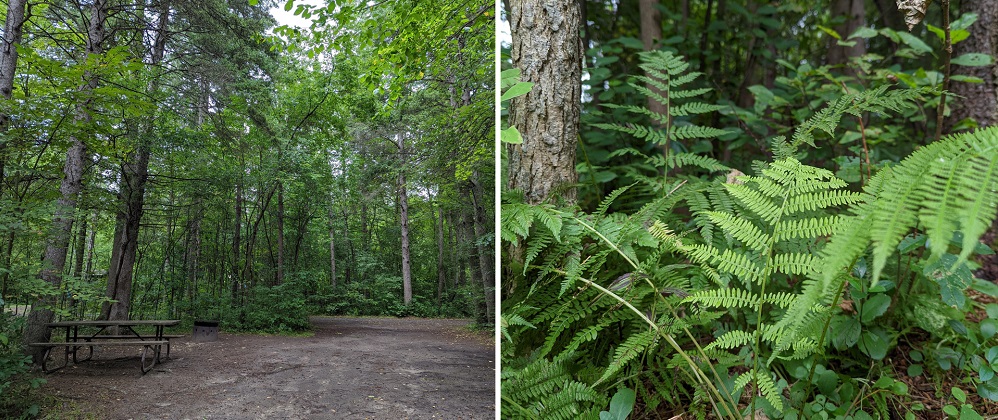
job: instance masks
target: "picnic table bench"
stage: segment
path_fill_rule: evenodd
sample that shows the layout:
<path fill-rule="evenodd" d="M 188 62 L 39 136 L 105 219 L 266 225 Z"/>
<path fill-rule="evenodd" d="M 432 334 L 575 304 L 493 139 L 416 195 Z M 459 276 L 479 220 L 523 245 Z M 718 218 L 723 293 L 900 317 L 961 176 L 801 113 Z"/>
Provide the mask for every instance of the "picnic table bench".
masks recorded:
<path fill-rule="evenodd" d="M 74 363 L 90 360 L 93 355 L 94 346 L 133 346 L 142 347 L 140 366 L 142 373 L 145 374 L 160 362 L 162 346 L 166 346 L 166 354 L 165 358 L 169 358 L 170 350 L 170 339 L 182 337 L 184 335 L 168 335 L 164 334 L 165 327 L 178 325 L 180 320 L 127 320 L 99 321 L 79 320 L 48 323 L 46 326 L 53 329 L 60 328 L 65 328 L 65 340 L 61 342 L 35 343 L 29 343 L 30 346 L 45 348 L 42 365 L 42 370 L 47 373 L 54 372 L 67 366 L 71 355 Z M 47 364 L 52 349 L 60 347 L 64 348 L 64 362 L 61 366 L 49 368 Z M 154 334 L 141 334 L 132 327 L 149 326 L 154 327 Z M 80 327 L 96 328 L 95 332 L 80 334 Z M 100 334 L 112 328 L 118 328 L 117 334 Z M 84 347 L 89 350 L 85 358 L 81 358 L 79 354 Z M 148 357 L 149 363 L 145 363 Z"/>

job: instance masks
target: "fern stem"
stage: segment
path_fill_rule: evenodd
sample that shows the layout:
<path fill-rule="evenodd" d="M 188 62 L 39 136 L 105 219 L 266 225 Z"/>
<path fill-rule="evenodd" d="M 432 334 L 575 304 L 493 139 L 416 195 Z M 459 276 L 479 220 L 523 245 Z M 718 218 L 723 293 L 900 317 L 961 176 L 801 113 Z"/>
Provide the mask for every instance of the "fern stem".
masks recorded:
<path fill-rule="evenodd" d="M 533 413 L 529 410 L 516 403 L 516 402 L 504 395 L 501 397 L 503 402 L 502 408 L 513 408 L 517 409 L 520 413 L 528 418 L 533 419 L 538 419 L 537 415 Z"/>
<path fill-rule="evenodd" d="M 705 374 L 686 352 L 682 349 L 672 336 L 661 329 L 658 325 L 625 299 L 605 288 L 593 281 L 579 276 L 579 280 L 607 295 L 621 303 L 643 320 L 661 337 L 666 340 L 673 349 L 683 358 L 696 374 L 698 381 L 705 385 L 722 401 L 723 397 L 711 381 L 707 379 Z M 724 406 L 728 416 L 734 419 L 739 419 L 732 412 L 725 402 Z M 554 270 L 554 271 L 567 276 L 567 272 L 560 270 Z"/>
<path fill-rule="evenodd" d="M 705 360 L 710 360 L 710 358 L 703 349 L 696 338 L 695 338 L 687 327 L 682 326 L 682 329 L 696 348 L 701 357 Z M 709 363 L 708 365 L 710 369 L 725 395 L 730 396 L 733 394 L 728 390 L 724 382 L 715 368 L 713 363 Z M 675 309 L 665 298 L 661 293 L 655 293 L 676 320 L 679 316 Z M 645 282 L 656 291 L 660 290 L 647 277 L 644 277 Z M 733 401 L 731 405 L 736 405 Z"/>

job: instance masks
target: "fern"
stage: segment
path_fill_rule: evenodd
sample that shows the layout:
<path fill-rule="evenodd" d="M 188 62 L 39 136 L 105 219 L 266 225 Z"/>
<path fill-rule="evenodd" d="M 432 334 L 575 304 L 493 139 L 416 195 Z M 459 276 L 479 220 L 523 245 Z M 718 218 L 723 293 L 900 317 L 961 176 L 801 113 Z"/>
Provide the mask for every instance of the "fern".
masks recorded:
<path fill-rule="evenodd" d="M 844 228 L 832 238 L 821 280 L 826 283 L 831 281 L 865 251 L 868 244 L 873 244 L 873 283 L 877 282 L 889 256 L 893 254 L 902 237 L 917 226 L 925 227 L 933 257 L 937 258 L 947 251 L 950 238 L 958 231 L 963 233 L 962 250 L 954 266 L 966 260 L 980 237 L 995 218 L 998 199 L 994 193 L 998 183 L 998 128 L 990 127 L 973 132 L 950 136 L 921 148 L 894 167 L 883 170 L 872 178 L 866 189 L 864 203 L 852 207 L 853 215 L 844 220 Z"/>
<path fill-rule="evenodd" d="M 786 336 L 804 337 L 802 324 L 798 331 L 787 331 L 777 318 L 765 317 L 775 309 L 793 308 L 799 297 L 794 293 L 769 291 L 775 279 L 812 274 L 820 268 L 820 259 L 810 252 L 799 252 L 797 243 L 803 240 L 818 248 L 818 237 L 835 230 L 842 219 L 827 213 L 830 209 L 860 202 L 864 195 L 843 190 L 846 184 L 832 175 L 829 171 L 804 165 L 790 156 L 762 167 L 759 176 L 740 176 L 737 183 L 723 185 L 737 205 L 727 211 L 710 210 L 698 212 L 734 241 L 720 249 L 716 243 L 687 244 L 675 239 L 674 246 L 709 273 L 713 271 L 739 279 L 744 288 L 721 288 L 698 291 L 683 301 L 709 308 L 749 310 L 755 313 L 755 328 L 751 330 L 738 328 L 730 330 L 708 345 L 706 349 L 737 349 L 751 344 L 754 354 L 779 353 L 787 348 L 802 352 L 812 350 L 817 339 L 808 335 L 797 348 L 787 344 Z M 773 407 L 782 407 L 782 402 L 766 369 L 772 358 L 763 365 L 757 355 L 753 360 L 750 373 L 740 377 L 736 385 L 754 384 Z M 651 230 L 658 237 L 665 239 L 668 234 L 658 225 Z"/>
<path fill-rule="evenodd" d="M 629 84 L 643 96 L 661 104 L 667 112 L 661 113 L 641 106 L 629 105 L 603 104 L 604 108 L 620 111 L 647 120 L 650 124 L 622 123 L 616 122 L 592 124 L 596 128 L 621 133 L 659 147 L 667 153 L 658 154 L 630 147 L 617 148 L 609 156 L 635 155 L 641 157 L 648 168 L 656 170 L 654 174 L 650 176 L 640 173 L 631 173 L 632 177 L 645 183 L 654 192 L 663 192 L 658 174 L 677 168 L 696 167 L 711 173 L 731 170 L 727 166 L 709 157 L 687 153 L 670 153 L 671 143 L 676 140 L 711 139 L 727 134 L 727 130 L 696 125 L 692 122 L 698 116 L 720 110 L 725 107 L 686 99 L 699 97 L 712 90 L 708 88 L 687 88 L 703 74 L 696 72 L 687 72 L 689 65 L 683 58 L 667 51 L 639 52 L 641 62 L 640 67 L 646 74 L 634 76 Z"/>

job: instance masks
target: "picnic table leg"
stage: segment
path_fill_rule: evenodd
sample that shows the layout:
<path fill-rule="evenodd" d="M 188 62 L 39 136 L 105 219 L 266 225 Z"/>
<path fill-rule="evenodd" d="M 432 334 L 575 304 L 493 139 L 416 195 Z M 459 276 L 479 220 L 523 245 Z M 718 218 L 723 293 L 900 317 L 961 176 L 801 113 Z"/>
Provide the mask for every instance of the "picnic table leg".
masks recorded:
<path fill-rule="evenodd" d="M 140 367 L 143 375 L 152 369 L 157 363 L 159 361 L 160 347 L 159 345 L 147 345 L 143 347 L 141 359 L 141 363 Z M 150 357 L 151 361 L 148 367 L 146 365 L 146 355 L 150 350 L 153 354 Z"/>
<path fill-rule="evenodd" d="M 52 350 L 55 347 L 47 347 L 43 356 L 42 365 L 42 371 L 45 373 L 51 373 L 68 366 L 68 359 L 69 361 L 68 352 L 68 347 L 64 355 L 64 365 L 51 369 L 47 368 L 47 362 Z"/>

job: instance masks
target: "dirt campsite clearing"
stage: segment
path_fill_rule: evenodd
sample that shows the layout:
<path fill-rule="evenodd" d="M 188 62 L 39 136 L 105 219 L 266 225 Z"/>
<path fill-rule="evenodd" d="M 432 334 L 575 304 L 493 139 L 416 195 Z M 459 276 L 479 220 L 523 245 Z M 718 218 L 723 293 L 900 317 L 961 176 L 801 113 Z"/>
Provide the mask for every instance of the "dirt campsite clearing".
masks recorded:
<path fill-rule="evenodd" d="M 60 413 L 81 417 L 121 419 L 237 419 L 256 418 L 311 419 L 494 419 L 494 349 L 491 335 L 468 331 L 466 320 L 443 319 L 312 317 L 313 337 L 268 336 L 224 333 L 224 327 L 217 342 L 195 343 L 188 337 L 174 340 L 170 358 L 145 375 L 139 375 L 137 349 L 100 348 L 92 360 L 48 374 L 41 392 L 52 397 L 43 414 L 60 419 Z"/>

